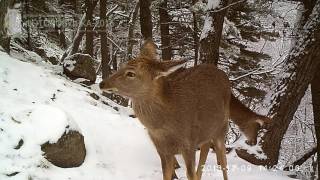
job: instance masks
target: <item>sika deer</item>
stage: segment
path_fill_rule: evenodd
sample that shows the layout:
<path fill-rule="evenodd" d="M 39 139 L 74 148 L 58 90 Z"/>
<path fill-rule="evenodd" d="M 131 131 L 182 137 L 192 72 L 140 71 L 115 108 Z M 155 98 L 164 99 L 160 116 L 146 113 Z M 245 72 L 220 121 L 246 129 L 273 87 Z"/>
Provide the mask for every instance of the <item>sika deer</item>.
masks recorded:
<path fill-rule="evenodd" d="M 146 128 L 150 137 L 156 148 L 161 160 L 164 180 L 171 180 L 174 169 L 174 154 L 182 154 L 186 165 L 188 180 L 196 180 L 200 179 L 195 171 L 195 153 L 197 148 L 207 149 L 210 140 L 214 142 L 218 161 L 222 167 L 224 179 L 227 180 L 225 143 L 225 138 L 228 127 L 229 111 L 229 105 L 231 92 L 228 78 L 224 72 L 216 68 L 214 65 L 204 64 L 184 70 L 176 74 L 176 70 L 183 65 L 186 61 L 166 61 L 160 62 L 156 61 L 156 50 L 153 42 L 147 41 L 142 48 L 139 56 L 135 59 L 130 61 L 114 74 L 100 83 L 100 88 L 105 91 L 112 91 L 131 99 L 135 113 L 141 122 Z"/>

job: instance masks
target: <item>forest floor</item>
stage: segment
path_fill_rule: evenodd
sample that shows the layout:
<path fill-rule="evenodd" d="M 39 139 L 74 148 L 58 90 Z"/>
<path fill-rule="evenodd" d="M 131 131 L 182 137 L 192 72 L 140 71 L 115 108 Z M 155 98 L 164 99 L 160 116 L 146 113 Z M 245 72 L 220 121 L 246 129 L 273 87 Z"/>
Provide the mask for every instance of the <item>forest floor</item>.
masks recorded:
<path fill-rule="evenodd" d="M 61 75 L 62 68 L 44 63 L 28 63 L 12 58 L 0 51 L 0 180 L 129 180 L 161 180 L 162 176 L 160 161 L 156 152 L 144 128 L 137 119 L 130 118 L 131 109 L 122 107 L 117 111 L 101 102 L 103 100 L 114 106 L 118 106 L 109 100 L 101 96 L 99 101 L 94 99 L 89 95 L 93 93 L 100 94 L 98 88 L 89 89 L 73 82 Z M 80 167 L 67 169 L 54 166 L 42 156 L 40 145 L 47 141 L 54 142 L 62 135 L 67 124 L 72 124 L 72 128 L 79 130 L 84 135 L 87 152 L 86 160 Z M 287 172 L 271 170 L 252 165 L 237 157 L 232 151 L 227 158 L 229 166 L 229 180 L 236 180 L 283 180 L 290 179 Z M 215 155 L 210 153 L 205 169 L 204 180 L 222 179 L 222 173 L 217 169 Z M 186 179 L 184 166 L 177 170 L 179 180 Z M 20 139 L 25 140 L 20 149 L 15 149 Z M 178 159 L 181 165 L 183 160 L 179 155 Z M 15 172 L 18 174 L 11 176 L 7 176 Z"/>

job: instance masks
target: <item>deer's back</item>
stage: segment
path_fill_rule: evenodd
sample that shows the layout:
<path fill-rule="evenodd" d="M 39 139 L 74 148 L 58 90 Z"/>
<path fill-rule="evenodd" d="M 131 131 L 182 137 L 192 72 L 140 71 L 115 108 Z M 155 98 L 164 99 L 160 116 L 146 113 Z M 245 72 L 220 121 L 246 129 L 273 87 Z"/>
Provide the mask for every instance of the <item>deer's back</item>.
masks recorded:
<path fill-rule="evenodd" d="M 173 76 L 168 78 L 168 88 L 167 92 L 171 103 L 173 104 L 175 113 L 183 125 L 184 123 L 187 128 L 192 122 L 202 130 L 211 129 L 214 127 L 219 128 L 219 124 L 224 124 L 220 121 L 224 121 L 225 111 L 229 106 L 230 96 L 230 86 L 228 78 L 224 72 L 218 69 L 213 65 L 204 64 L 196 67 L 184 70 L 177 74 L 173 74 Z"/>

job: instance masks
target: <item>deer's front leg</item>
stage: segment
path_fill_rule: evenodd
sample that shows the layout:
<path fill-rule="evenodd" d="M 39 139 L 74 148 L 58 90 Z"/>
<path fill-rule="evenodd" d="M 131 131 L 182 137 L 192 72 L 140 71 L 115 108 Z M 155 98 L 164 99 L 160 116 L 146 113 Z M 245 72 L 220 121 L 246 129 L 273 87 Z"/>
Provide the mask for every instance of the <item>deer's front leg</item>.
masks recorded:
<path fill-rule="evenodd" d="M 198 177 L 195 170 L 195 150 L 186 150 L 181 154 L 183 155 L 183 159 L 184 159 L 187 170 L 187 174 L 188 180 L 198 180 Z"/>
<path fill-rule="evenodd" d="M 210 149 L 210 143 L 207 143 L 203 145 L 200 148 L 200 154 L 199 163 L 197 169 L 197 175 L 199 180 L 201 179 L 203 171 L 204 166 L 207 159 L 207 156 Z"/>
<path fill-rule="evenodd" d="M 161 161 L 163 176 L 163 180 L 172 180 L 174 171 L 174 166 L 175 160 L 174 155 L 170 155 L 159 153 Z"/>

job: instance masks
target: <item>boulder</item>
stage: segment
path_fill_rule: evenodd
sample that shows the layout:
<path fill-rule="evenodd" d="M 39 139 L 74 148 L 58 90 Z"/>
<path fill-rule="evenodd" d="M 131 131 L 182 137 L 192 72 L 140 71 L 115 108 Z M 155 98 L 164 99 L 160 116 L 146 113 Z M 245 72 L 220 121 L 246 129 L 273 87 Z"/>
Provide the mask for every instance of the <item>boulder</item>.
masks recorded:
<path fill-rule="evenodd" d="M 10 44 L 11 38 L 9 37 L 0 37 L 0 50 L 3 51 L 3 50 L 9 54 L 10 54 Z"/>
<path fill-rule="evenodd" d="M 46 142 L 47 143 L 41 145 L 41 149 L 44 153 L 45 158 L 49 161 L 56 166 L 64 168 L 68 168 L 77 167 L 81 165 L 84 161 L 86 154 L 86 150 L 83 135 L 76 131 L 72 130 L 69 131 L 64 133 L 59 140 L 55 143 L 50 144 L 52 143 Z"/>
<path fill-rule="evenodd" d="M 33 48 L 36 53 L 45 60 L 50 62 L 51 64 L 56 65 L 59 63 L 58 57 L 54 56 L 56 55 L 51 55 L 44 49 L 40 46 L 39 47 L 35 47 Z"/>
<path fill-rule="evenodd" d="M 65 59 L 63 64 L 64 74 L 65 74 L 70 78 L 74 80 L 74 79 L 81 78 L 87 79 L 92 83 L 94 83 L 96 79 L 96 74 L 94 66 L 94 61 L 92 57 L 90 55 L 86 54 L 77 53 L 75 54 L 70 56 L 66 58 Z"/>

